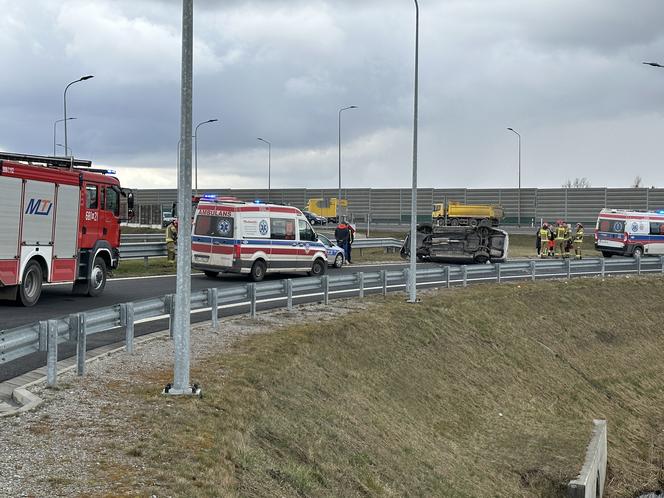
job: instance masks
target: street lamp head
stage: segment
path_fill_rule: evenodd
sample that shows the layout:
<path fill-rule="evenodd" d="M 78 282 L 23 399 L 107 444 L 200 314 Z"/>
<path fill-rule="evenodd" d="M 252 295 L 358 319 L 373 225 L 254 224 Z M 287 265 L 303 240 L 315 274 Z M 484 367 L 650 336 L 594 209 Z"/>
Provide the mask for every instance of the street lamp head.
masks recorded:
<path fill-rule="evenodd" d="M 358 108 L 358 106 L 352 105 L 348 107 L 350 108 L 348 109 L 354 109 Z"/>
<path fill-rule="evenodd" d="M 211 119 L 206 122 L 209 123 L 220 121 L 216 118 L 212 119 Z"/>
<path fill-rule="evenodd" d="M 644 62 L 641 64 L 648 65 L 654 67 L 660 67 L 660 68 L 664 67 L 664 65 L 658 64 L 660 63 L 652 62 Z"/>
<path fill-rule="evenodd" d="M 511 131 L 514 131 L 513 128 L 509 127 L 507 129 Z"/>
<path fill-rule="evenodd" d="M 90 79 L 94 77 L 93 75 L 87 75 L 82 77 L 81 77 L 79 81 L 84 81 Z"/>

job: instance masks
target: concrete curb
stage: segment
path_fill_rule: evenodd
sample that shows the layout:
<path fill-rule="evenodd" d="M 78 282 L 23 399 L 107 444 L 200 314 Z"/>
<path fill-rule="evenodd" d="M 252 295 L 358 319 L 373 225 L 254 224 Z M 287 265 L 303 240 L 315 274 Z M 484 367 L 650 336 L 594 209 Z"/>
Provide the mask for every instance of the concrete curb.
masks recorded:
<path fill-rule="evenodd" d="M 21 414 L 34 409 L 41 405 L 44 400 L 27 390 L 30 387 L 45 382 L 48 377 L 42 376 L 37 379 L 26 383 L 12 391 L 12 401 L 19 405 L 15 409 L 6 411 L 0 413 L 0 418 L 4 418 Z M 125 350 L 125 346 L 124 342 L 118 342 L 88 352 L 91 356 L 86 359 L 86 364 Z M 135 346 L 141 345 L 163 337 L 169 337 L 169 331 L 158 331 L 143 336 L 139 339 L 135 340 Z M 76 364 L 58 368 L 58 375 L 76 369 Z M 29 373 L 38 373 L 44 366 Z M 58 365 L 64 364 L 67 360 L 61 360 Z"/>
<path fill-rule="evenodd" d="M 569 482 L 568 487 L 568 498 L 601 498 L 603 495 L 606 476 L 607 460 L 607 421 L 594 419 L 593 422 L 593 430 L 591 440 L 588 446 L 584 463 L 580 473 L 576 479 Z"/>

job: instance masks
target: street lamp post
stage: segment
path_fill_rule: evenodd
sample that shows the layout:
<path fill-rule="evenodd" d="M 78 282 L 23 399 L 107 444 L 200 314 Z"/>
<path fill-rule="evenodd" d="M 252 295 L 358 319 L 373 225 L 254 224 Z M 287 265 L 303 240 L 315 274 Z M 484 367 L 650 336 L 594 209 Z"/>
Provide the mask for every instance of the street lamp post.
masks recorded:
<path fill-rule="evenodd" d="M 506 128 L 511 131 L 517 135 L 518 139 L 518 188 L 517 211 L 518 216 L 517 223 L 520 228 L 521 214 L 521 135 L 511 127 Z"/>
<path fill-rule="evenodd" d="M 415 6 L 415 65 L 414 90 L 413 152 L 412 173 L 411 210 L 410 245 L 410 257 L 409 280 L 408 286 L 409 292 L 409 303 L 417 303 L 417 291 L 416 287 L 417 279 L 416 271 L 417 229 L 417 154 L 418 150 L 417 145 L 418 133 L 418 80 L 419 58 L 419 6 L 417 0 L 414 0 Z"/>
<path fill-rule="evenodd" d="M 340 220 L 340 215 L 341 193 L 341 113 L 346 110 L 359 108 L 358 106 L 353 105 L 341 108 L 338 112 L 338 174 L 339 178 L 338 191 L 338 195 L 337 199 L 336 210 L 337 222 L 341 221 Z"/>
<path fill-rule="evenodd" d="M 63 101 L 64 99 L 64 139 L 65 153 L 66 153 L 68 141 L 67 134 L 67 104 L 66 97 L 68 88 L 72 85 L 76 83 L 90 79 L 94 77 L 93 75 L 88 75 L 82 77 L 77 80 L 70 82 L 65 88 Z"/>
<path fill-rule="evenodd" d="M 54 121 L 53 132 L 53 155 L 56 156 L 56 127 L 57 123 L 63 122 L 66 120 L 64 119 L 61 119 Z M 69 120 L 73 120 L 78 118 L 75 117 L 70 117 L 65 119 Z M 65 153 L 66 155 L 66 150 Z"/>
<path fill-rule="evenodd" d="M 195 128 L 194 138 L 195 158 L 195 195 L 198 195 L 198 191 L 197 170 L 197 136 L 198 128 L 202 125 L 209 123 L 217 122 L 219 120 L 216 118 L 210 119 L 199 123 Z"/>
<path fill-rule="evenodd" d="M 271 186 L 271 142 L 268 141 L 262 138 L 259 137 L 256 139 L 267 144 L 268 146 L 268 202 L 270 202 Z"/>

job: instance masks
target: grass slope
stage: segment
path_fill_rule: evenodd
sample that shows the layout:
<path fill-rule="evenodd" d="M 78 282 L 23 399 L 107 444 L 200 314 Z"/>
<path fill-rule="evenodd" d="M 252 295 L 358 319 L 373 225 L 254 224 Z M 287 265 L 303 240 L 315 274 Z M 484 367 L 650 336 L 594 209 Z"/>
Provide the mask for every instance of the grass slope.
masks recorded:
<path fill-rule="evenodd" d="M 128 464 L 155 478 L 160 486 L 142 491 L 148 495 L 269 497 L 276 496 L 438 496 L 449 497 L 506 496 L 565 496 L 565 483 L 579 472 L 590 435 L 592 417 L 609 420 L 609 496 L 631 496 L 643 486 L 655 489 L 664 472 L 663 372 L 661 368 L 664 279 L 626 278 L 474 287 L 425 296 L 421 305 L 404 304 L 403 297 L 373 298 L 368 310 L 341 316 L 337 321 L 291 327 L 238 342 L 230 353 L 213 356 L 196 364 L 191 377 L 207 388 L 204 400 L 176 400 L 168 404 L 153 395 L 155 382 L 166 383 L 172 372 L 165 370 L 145 379 L 145 387 L 127 394 L 137 399 L 133 422 L 151 427 L 152 439 L 127 445 Z"/>

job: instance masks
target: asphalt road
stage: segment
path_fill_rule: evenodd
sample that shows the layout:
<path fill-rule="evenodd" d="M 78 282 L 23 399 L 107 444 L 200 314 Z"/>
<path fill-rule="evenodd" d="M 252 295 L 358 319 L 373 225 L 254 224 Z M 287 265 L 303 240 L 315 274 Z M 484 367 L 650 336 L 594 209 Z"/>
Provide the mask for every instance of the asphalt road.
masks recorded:
<path fill-rule="evenodd" d="M 71 284 L 46 285 L 43 289 L 42 295 L 38 304 L 30 308 L 19 307 L 7 301 L 0 301 L 0 330 L 13 328 L 21 325 L 38 321 L 63 317 L 73 313 L 129 302 L 175 293 L 175 275 L 164 276 L 109 279 L 102 295 L 94 298 L 71 294 Z M 192 292 L 212 287 L 225 288 L 243 285 L 250 281 L 246 276 L 234 275 L 226 275 L 213 279 L 208 278 L 201 274 L 192 275 Z M 365 271 L 376 271 L 387 266 L 392 269 L 405 268 L 408 263 L 394 263 L 396 264 L 366 265 L 351 265 L 338 269 L 330 268 L 327 274 L 332 275 Z M 266 281 L 288 278 L 299 278 L 302 274 L 289 275 L 285 274 L 267 275 Z"/>

